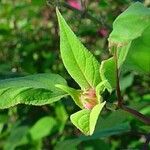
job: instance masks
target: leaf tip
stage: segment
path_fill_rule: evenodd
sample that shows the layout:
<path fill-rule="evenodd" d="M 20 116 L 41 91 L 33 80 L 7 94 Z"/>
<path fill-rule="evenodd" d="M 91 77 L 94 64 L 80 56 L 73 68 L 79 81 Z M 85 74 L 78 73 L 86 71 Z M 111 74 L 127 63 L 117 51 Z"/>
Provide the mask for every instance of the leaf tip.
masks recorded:
<path fill-rule="evenodd" d="M 61 15 L 60 11 L 59 10 L 57 6 L 56 9 L 56 14 L 58 19 L 58 21 Z"/>

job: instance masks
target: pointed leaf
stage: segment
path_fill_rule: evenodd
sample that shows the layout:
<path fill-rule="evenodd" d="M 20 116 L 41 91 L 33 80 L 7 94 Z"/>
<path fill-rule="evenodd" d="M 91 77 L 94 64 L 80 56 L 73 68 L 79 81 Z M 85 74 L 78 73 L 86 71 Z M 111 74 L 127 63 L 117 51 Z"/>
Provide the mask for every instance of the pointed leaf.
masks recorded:
<path fill-rule="evenodd" d="M 102 81 L 106 81 L 104 82 L 105 86 L 109 92 L 113 92 L 112 91 L 116 86 L 116 82 L 115 69 L 116 71 L 115 67 L 115 63 L 113 58 L 113 57 L 106 60 L 102 61 L 100 68 L 100 73 Z"/>
<path fill-rule="evenodd" d="M 90 117 L 90 135 L 92 135 L 95 129 L 96 124 L 100 113 L 106 102 L 105 100 L 104 102 L 97 105 L 91 110 Z"/>
<path fill-rule="evenodd" d="M 61 84 L 66 85 L 66 81 L 60 76 L 56 74 L 50 74 L 46 73 L 48 74 L 42 74 L 26 76 L 27 77 L 14 78 L 3 80 L 0 81 L 0 109 L 8 108 L 9 107 L 19 104 L 41 105 L 52 103 L 59 100 L 63 97 L 66 96 L 66 93 L 62 91 L 55 87 L 55 84 Z"/>
<path fill-rule="evenodd" d="M 82 132 L 86 135 L 92 135 L 94 131 L 98 117 L 100 113 L 106 102 L 102 102 L 104 103 L 97 104 L 92 110 L 84 109 L 75 113 L 70 116 L 72 117 L 70 117 L 73 124 Z"/>
<path fill-rule="evenodd" d="M 96 87 L 96 86 L 100 81 L 99 68 L 99 64 L 97 60 L 94 57 L 82 44 L 70 28 L 67 24 L 62 16 L 58 10 L 57 8 L 57 15 L 59 23 L 60 31 L 60 44 L 61 56 L 64 64 L 67 70 L 74 80 L 79 84 L 82 89 L 87 89 L 92 87 Z"/>

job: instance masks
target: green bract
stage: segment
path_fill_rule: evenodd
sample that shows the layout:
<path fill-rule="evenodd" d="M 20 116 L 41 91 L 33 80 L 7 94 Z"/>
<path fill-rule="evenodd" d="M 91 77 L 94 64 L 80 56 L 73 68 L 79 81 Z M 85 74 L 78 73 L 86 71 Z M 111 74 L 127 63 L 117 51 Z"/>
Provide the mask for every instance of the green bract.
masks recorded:
<path fill-rule="evenodd" d="M 100 73 L 102 81 L 105 81 L 104 84 L 108 91 L 111 92 L 112 92 L 112 91 L 116 86 L 116 75 L 115 70 L 116 72 L 115 66 L 115 62 L 113 57 L 111 58 L 110 58 L 106 60 L 102 61 L 100 68 Z"/>
<path fill-rule="evenodd" d="M 71 119 L 72 123 L 86 135 L 92 135 L 94 131 L 98 117 L 100 113 L 106 102 L 102 102 L 104 103 L 98 104 L 95 106 L 94 106 L 92 110 L 84 109 L 80 111 L 76 112 L 76 113 L 71 115 Z"/>

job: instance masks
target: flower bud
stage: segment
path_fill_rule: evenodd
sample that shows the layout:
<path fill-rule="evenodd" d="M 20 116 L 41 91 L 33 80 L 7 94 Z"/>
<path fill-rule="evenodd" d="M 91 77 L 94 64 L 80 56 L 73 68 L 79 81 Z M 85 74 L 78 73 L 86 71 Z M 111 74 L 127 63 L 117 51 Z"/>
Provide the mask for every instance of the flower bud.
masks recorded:
<path fill-rule="evenodd" d="M 89 89 L 85 91 L 82 93 L 80 98 L 82 103 L 84 107 L 85 108 L 91 110 L 97 103 L 98 105 L 97 96 L 96 98 L 96 93 L 95 89 L 91 89 L 93 88 Z"/>

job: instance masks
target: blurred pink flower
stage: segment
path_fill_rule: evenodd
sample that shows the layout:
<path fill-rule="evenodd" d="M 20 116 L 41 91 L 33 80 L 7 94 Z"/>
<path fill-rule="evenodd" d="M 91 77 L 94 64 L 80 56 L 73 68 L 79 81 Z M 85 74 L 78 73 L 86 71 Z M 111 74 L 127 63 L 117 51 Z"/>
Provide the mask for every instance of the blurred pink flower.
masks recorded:
<path fill-rule="evenodd" d="M 108 29 L 104 27 L 103 27 L 98 30 L 98 34 L 102 37 L 107 37 L 108 33 Z"/>
<path fill-rule="evenodd" d="M 68 0 L 68 4 L 74 8 L 79 10 L 83 10 L 82 9 L 81 3 L 77 0 Z"/>

